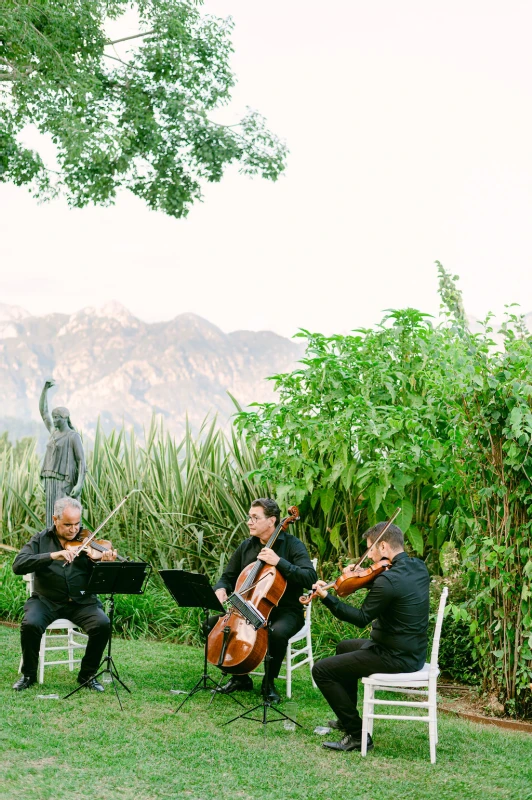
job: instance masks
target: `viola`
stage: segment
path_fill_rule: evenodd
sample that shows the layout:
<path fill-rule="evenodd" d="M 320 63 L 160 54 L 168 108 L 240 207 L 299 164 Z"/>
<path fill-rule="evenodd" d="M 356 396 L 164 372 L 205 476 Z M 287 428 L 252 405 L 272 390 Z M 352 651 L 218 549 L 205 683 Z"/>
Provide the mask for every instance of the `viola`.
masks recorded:
<path fill-rule="evenodd" d="M 276 568 L 258 559 L 243 569 L 237 580 L 234 593 L 227 600 L 229 607 L 225 615 L 219 619 L 208 636 L 208 661 L 224 672 L 234 674 L 247 674 L 256 668 L 264 658 L 267 650 L 268 638 L 267 628 L 269 616 L 273 608 L 277 606 L 286 588 L 287 581 Z M 289 515 L 281 521 L 264 547 L 272 548 L 279 534 L 299 519 L 299 511 L 295 505 L 288 509 Z"/>
<path fill-rule="evenodd" d="M 379 575 L 391 567 L 391 561 L 385 558 L 372 564 L 366 568 L 361 567 L 369 552 L 383 537 L 402 509 L 398 507 L 395 512 L 379 535 L 356 564 L 347 565 L 342 571 L 342 574 L 335 580 L 321 588 L 325 590 L 334 589 L 339 597 L 346 597 L 358 590 L 367 586 Z M 308 605 L 315 597 L 319 596 L 317 591 L 314 591 L 298 598 L 303 605 Z"/>

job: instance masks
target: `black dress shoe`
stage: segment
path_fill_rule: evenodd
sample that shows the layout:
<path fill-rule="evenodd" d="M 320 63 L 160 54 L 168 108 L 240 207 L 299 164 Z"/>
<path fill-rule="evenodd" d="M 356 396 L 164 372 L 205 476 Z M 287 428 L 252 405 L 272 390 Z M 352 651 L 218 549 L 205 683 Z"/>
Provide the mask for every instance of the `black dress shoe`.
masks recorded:
<path fill-rule="evenodd" d="M 355 750 L 357 751 L 361 751 L 362 741 L 361 734 L 347 734 L 338 742 L 324 742 L 322 746 L 329 749 L 347 752 Z M 371 736 L 367 733 L 367 751 L 373 749 L 373 742 Z"/>
<path fill-rule="evenodd" d="M 26 676 L 23 675 L 14 683 L 12 688 L 16 691 L 22 691 L 28 688 L 36 683 L 36 677 Z"/>
<path fill-rule="evenodd" d="M 281 702 L 281 698 L 279 694 L 276 689 L 274 682 L 270 681 L 267 686 L 263 682 L 262 689 L 262 694 L 265 700 L 271 703 L 277 704 Z"/>
<path fill-rule="evenodd" d="M 253 683 L 252 678 L 248 675 L 233 675 L 225 685 L 218 690 L 221 694 L 229 694 L 238 691 L 251 691 L 253 688 Z"/>
<path fill-rule="evenodd" d="M 83 687 L 93 691 L 104 692 L 104 686 L 93 676 L 86 678 L 78 677 L 78 683 L 86 685 Z"/>

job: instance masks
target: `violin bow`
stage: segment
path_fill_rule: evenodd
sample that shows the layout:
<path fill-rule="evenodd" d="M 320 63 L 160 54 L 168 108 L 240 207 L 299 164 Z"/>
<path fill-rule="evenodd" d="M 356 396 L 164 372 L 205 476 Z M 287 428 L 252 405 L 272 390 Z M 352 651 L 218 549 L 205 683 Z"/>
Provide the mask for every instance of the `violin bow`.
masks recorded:
<path fill-rule="evenodd" d="M 398 507 L 391 518 L 390 518 L 385 527 L 367 550 L 356 564 L 351 566 L 352 571 L 355 571 L 363 563 L 369 552 L 383 537 L 389 528 L 393 523 L 401 511 L 401 507 Z"/>

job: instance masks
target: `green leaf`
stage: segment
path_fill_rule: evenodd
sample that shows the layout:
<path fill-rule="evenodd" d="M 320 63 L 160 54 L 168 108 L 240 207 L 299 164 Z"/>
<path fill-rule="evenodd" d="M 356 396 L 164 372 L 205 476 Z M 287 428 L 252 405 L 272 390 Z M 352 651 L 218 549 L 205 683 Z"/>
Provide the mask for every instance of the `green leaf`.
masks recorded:
<path fill-rule="evenodd" d="M 357 463 L 351 463 L 343 472 L 341 477 L 342 485 L 346 491 L 350 490 L 353 482 L 353 477 L 356 471 L 357 467 Z"/>
<path fill-rule="evenodd" d="M 340 531 L 342 526 L 342 522 L 337 522 L 334 526 L 329 533 L 329 539 L 331 543 L 336 550 L 340 550 Z"/>
<path fill-rule="evenodd" d="M 384 496 L 385 496 L 385 488 L 381 484 L 374 482 L 368 489 L 368 493 L 371 504 L 374 512 L 376 512 L 380 506 Z"/>
<path fill-rule="evenodd" d="M 417 553 L 421 556 L 423 556 L 424 548 L 423 536 L 416 526 L 410 525 L 406 532 L 406 536 L 411 545 L 415 551 Z"/>
<path fill-rule="evenodd" d="M 398 506 L 400 505 L 401 510 L 394 523 L 406 534 L 413 518 L 414 508 L 411 502 L 408 498 L 404 498 L 396 504 L 389 502 L 384 503 L 385 510 L 388 517 L 392 516 Z"/>
<path fill-rule="evenodd" d="M 319 528 L 308 526 L 311 538 L 313 542 L 316 546 L 321 557 L 323 557 L 326 551 L 327 547 L 327 543 L 323 537 Z"/>
<path fill-rule="evenodd" d="M 332 507 L 334 502 L 335 496 L 335 491 L 333 487 L 329 487 L 320 491 L 320 500 L 321 506 L 325 514 L 328 514 Z"/>

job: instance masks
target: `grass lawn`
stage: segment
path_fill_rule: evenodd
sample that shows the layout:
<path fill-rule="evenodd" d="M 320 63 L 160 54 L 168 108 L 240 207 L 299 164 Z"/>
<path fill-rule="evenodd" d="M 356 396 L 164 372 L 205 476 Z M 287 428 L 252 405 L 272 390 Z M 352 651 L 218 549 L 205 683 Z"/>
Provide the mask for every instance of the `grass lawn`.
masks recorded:
<path fill-rule="evenodd" d="M 220 725 L 239 712 L 229 698 L 218 697 L 208 708 L 209 694 L 201 693 L 188 702 L 178 715 L 172 714 L 180 698 L 169 694 L 171 688 L 190 689 L 202 669 L 202 653 L 198 649 L 158 642 L 115 640 L 113 651 L 121 677 L 132 690 L 132 695 L 122 692 L 124 713 L 120 709 L 110 686 L 104 695 L 83 691 L 66 701 L 37 699 L 39 693 L 57 693 L 62 696 L 75 686 L 75 674 L 62 667 L 47 668 L 44 685 L 19 694 L 12 691 L 20 656 L 18 630 L 0 627 L 0 739 L 0 798 L 14 800 L 144 800 L 160 798 L 185 798 L 189 800 L 342 800 L 394 798 L 482 800 L 489 798 L 532 799 L 532 738 L 529 734 L 482 727 L 441 715 L 439 721 L 440 738 L 436 765 L 430 765 L 427 724 L 375 721 L 375 748 L 365 760 L 357 753 L 334 753 L 321 748 L 322 738 L 312 731 L 330 717 L 327 704 L 312 687 L 306 667 L 295 674 L 293 698 L 304 730 L 288 731 L 278 722 L 266 726 L 241 720 L 226 728 Z M 249 706 L 258 700 L 258 693 L 238 695 Z"/>

